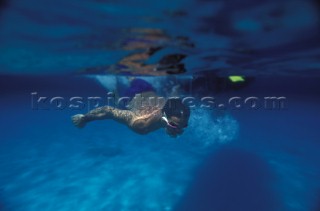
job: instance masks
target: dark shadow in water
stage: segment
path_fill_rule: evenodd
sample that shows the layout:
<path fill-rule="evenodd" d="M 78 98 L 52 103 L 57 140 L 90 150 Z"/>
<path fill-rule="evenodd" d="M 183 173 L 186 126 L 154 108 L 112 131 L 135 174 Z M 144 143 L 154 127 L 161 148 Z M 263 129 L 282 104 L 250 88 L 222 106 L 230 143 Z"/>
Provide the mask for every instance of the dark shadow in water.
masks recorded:
<path fill-rule="evenodd" d="M 271 187 L 274 186 L 275 176 L 267 163 L 255 154 L 238 149 L 231 149 L 225 148 L 208 157 L 205 163 L 199 170 L 195 180 L 191 185 L 182 199 L 177 205 L 175 210 L 180 211 L 257 211 L 284 210 L 276 198 L 276 194 Z"/>

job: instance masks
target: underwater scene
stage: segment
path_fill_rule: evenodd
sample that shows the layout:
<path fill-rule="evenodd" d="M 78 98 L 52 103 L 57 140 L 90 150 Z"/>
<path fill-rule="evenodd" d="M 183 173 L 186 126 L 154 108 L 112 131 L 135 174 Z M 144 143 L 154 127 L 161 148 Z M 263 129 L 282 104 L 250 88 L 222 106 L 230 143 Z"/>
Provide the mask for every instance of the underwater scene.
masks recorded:
<path fill-rule="evenodd" d="M 124 0 L 41 0 L 0 0 L 0 211 L 220 211 L 320 211 L 320 0 L 174 0 L 170 1 Z"/>

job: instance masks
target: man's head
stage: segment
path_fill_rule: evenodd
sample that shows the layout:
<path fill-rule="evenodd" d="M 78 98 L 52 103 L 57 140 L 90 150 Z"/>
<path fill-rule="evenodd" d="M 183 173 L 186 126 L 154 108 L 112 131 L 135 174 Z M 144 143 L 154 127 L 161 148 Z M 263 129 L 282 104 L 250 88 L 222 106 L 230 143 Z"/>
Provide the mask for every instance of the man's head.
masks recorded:
<path fill-rule="evenodd" d="M 188 122 L 190 115 L 190 111 L 189 107 L 188 107 L 182 103 L 181 99 L 177 98 L 171 98 L 166 101 L 166 103 L 164 107 L 163 106 L 162 112 L 165 118 L 166 124 L 166 132 L 171 136 L 175 137 L 178 135 L 183 133 L 183 128 L 187 127 L 188 126 Z"/>

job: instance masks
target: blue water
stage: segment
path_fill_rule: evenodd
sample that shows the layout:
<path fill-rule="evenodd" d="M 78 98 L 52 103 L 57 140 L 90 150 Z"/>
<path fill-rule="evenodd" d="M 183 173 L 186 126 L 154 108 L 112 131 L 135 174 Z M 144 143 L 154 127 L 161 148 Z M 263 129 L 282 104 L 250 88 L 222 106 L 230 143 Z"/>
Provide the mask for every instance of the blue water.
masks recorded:
<path fill-rule="evenodd" d="M 320 211 L 320 142 L 319 23 L 319 0 L 298 0 L 286 1 L 220 0 L 130 1 L 126 0 L 112 1 L 97 0 L 65 1 L 8 0 L 0 2 L 0 163 L 0 211 L 62 211 L 85 210 L 128 211 Z M 257 97 L 261 99 L 269 96 L 286 97 L 285 109 L 255 109 L 230 107 L 209 109 L 198 107 L 191 109 L 189 125 L 179 138 L 171 138 L 161 129 L 146 135 L 137 134 L 117 122 L 105 120 L 90 123 L 83 129 L 75 128 L 70 119 L 72 115 L 88 112 L 95 104 L 87 98 L 96 96 L 105 97 L 110 90 L 119 95 L 133 95 L 138 89 L 152 89 L 160 95 L 169 96 L 177 89 L 181 97 L 194 96 L 199 104 L 199 96 L 213 96 L 224 103 L 233 97 Z M 184 66 L 184 71 L 174 74 L 153 68 L 143 72 L 128 68 L 121 61 L 127 57 L 156 47 L 160 49 L 142 62 L 142 68 L 149 65 L 158 67 L 165 55 L 182 54 L 186 57 L 178 63 Z M 39 97 L 83 97 L 87 105 L 80 110 L 66 108 L 60 109 L 54 104 L 34 107 L 33 94 Z M 234 74 L 244 76 L 246 83 L 232 83 L 227 77 Z M 135 88 L 130 87 L 131 75 L 141 80 Z M 146 46 L 135 49 L 130 49 L 132 43 Z"/>
<path fill-rule="evenodd" d="M 81 93 L 85 95 L 104 93 L 104 88 L 94 79 L 80 79 L 42 77 L 40 81 L 47 82 L 47 87 L 33 83 L 40 78 L 25 77 L 24 81 L 12 78 L 10 83 L 2 82 L 2 89 L 13 90 L 2 96 L 1 141 L 1 172 L 0 176 L 1 194 L 1 203 L 4 210 L 232 210 L 314 210 L 319 200 L 319 134 L 319 93 L 311 91 L 310 87 L 318 87 L 317 80 L 304 80 L 306 90 L 284 86 L 281 79 L 273 79 L 273 86 L 266 90 L 265 85 L 269 80 L 259 79 L 249 88 L 236 92 L 240 96 L 263 93 L 272 94 L 276 90 L 289 98 L 290 103 L 287 110 L 260 111 L 244 110 L 227 111 L 222 114 L 207 110 L 193 110 L 191 114 L 190 125 L 182 136 L 173 140 L 161 130 L 144 136 L 135 134 L 122 125 L 109 121 L 95 122 L 80 130 L 71 125 L 70 116 L 79 112 L 67 110 L 32 110 L 30 90 L 36 90 L 41 94 L 51 96 L 65 96 Z M 23 89 L 13 89 L 12 81 L 23 85 Z M 59 82 L 60 88 L 54 83 L 49 84 L 52 79 Z M 292 78 L 292 83 L 300 80 Z M 80 82 L 85 88 L 77 86 Z"/>

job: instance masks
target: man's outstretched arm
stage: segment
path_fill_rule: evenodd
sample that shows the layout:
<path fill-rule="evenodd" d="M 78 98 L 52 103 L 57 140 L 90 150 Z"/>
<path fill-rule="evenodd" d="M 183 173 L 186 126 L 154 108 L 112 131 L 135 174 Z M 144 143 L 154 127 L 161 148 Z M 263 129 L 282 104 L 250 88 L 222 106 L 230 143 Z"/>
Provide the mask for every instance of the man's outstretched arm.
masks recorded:
<path fill-rule="evenodd" d="M 72 121 L 74 125 L 80 128 L 84 127 L 87 123 L 91 121 L 98 120 L 111 119 L 117 121 L 130 127 L 133 117 L 133 112 L 126 110 L 117 109 L 113 107 L 107 106 L 103 106 L 105 107 L 100 107 L 92 110 L 86 114 L 78 114 L 71 117 Z"/>

